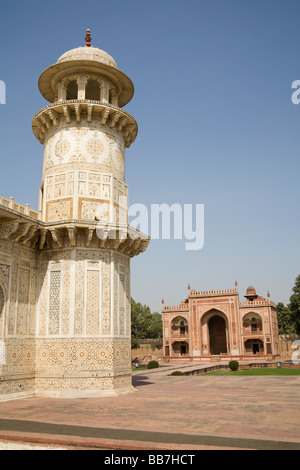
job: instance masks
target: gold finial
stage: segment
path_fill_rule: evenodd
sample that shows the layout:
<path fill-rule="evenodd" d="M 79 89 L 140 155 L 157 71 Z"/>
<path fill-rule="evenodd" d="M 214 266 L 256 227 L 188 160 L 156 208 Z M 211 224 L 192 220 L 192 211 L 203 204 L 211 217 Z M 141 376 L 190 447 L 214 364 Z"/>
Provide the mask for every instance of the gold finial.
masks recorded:
<path fill-rule="evenodd" d="M 91 47 L 91 41 L 92 39 L 90 33 L 90 29 L 88 28 L 86 32 L 85 42 L 86 41 L 85 47 Z"/>

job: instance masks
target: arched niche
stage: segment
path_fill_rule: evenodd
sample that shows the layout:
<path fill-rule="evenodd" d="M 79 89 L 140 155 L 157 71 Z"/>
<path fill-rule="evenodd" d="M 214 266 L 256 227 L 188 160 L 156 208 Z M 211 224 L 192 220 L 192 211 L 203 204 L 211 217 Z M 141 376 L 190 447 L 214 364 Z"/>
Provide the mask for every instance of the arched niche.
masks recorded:
<path fill-rule="evenodd" d="M 254 312 L 249 312 L 243 316 L 243 326 L 244 334 L 251 333 L 257 334 L 262 333 L 262 319 L 260 315 Z"/>
<path fill-rule="evenodd" d="M 177 335 L 183 336 L 187 334 L 188 332 L 188 322 L 185 318 L 181 316 L 176 316 L 178 317 L 173 318 L 171 322 L 172 337 L 173 336 L 179 336 Z"/>

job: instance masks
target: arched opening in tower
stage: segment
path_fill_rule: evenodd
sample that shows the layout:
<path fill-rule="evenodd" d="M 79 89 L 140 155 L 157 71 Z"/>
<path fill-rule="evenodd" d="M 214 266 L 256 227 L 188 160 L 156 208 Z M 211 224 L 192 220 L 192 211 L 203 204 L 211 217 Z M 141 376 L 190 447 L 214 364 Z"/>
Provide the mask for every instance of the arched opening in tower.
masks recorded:
<path fill-rule="evenodd" d="M 75 80 L 71 80 L 73 81 L 70 81 L 67 87 L 66 99 L 69 100 L 74 100 L 78 99 L 78 85 L 76 81 Z"/>
<path fill-rule="evenodd" d="M 89 80 L 86 87 L 86 99 L 98 101 L 100 101 L 100 87 L 99 83 L 95 80 Z"/>

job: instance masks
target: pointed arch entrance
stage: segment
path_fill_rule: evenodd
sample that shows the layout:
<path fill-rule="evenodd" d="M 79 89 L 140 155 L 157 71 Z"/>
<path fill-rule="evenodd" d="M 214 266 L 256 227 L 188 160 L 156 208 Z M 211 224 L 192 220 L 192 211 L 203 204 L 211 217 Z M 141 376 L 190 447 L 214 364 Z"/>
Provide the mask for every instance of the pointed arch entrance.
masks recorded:
<path fill-rule="evenodd" d="M 209 337 L 209 341 L 210 351 L 211 355 L 218 355 L 222 353 L 227 353 L 226 329 L 226 325 L 225 321 L 222 317 L 218 315 L 213 315 L 210 319 L 208 323 Z"/>
<path fill-rule="evenodd" d="M 226 315 L 222 312 L 215 309 L 211 309 L 203 315 L 201 321 L 202 343 L 203 354 L 214 355 L 227 354 L 229 341 L 228 334 L 228 323 Z"/>

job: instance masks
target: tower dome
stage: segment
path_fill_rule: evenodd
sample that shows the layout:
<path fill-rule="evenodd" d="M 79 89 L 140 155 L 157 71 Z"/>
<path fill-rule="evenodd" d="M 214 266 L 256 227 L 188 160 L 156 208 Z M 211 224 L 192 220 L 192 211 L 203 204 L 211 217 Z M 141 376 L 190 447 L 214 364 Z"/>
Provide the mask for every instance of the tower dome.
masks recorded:
<path fill-rule="evenodd" d="M 82 47 L 75 48 L 68 51 L 61 56 L 60 57 L 57 62 L 58 63 L 65 61 L 82 60 L 92 60 L 106 64 L 113 67 L 118 68 L 116 63 L 114 59 L 110 55 L 104 51 L 98 48 L 94 48 L 91 44 L 92 39 L 90 33 L 89 27 L 86 32 L 86 36 L 85 39 L 86 43 L 84 48 Z"/>
<path fill-rule="evenodd" d="M 106 52 L 90 45 L 91 39 L 89 29 L 85 38 L 86 42 L 85 46 L 74 48 L 62 54 L 58 59 L 56 63 L 44 70 L 40 76 L 38 84 L 40 92 L 46 100 L 52 103 L 66 99 L 61 87 L 64 88 L 66 80 L 79 75 L 85 74 L 101 76 L 103 80 L 109 82 L 109 87 L 112 91 L 111 96 L 113 101 L 111 104 L 121 107 L 125 106 L 132 98 L 134 93 L 134 87 L 132 82 L 128 76 L 119 69 L 116 62 L 113 57 Z M 77 99 L 82 99 L 82 95 L 78 94 Z M 100 97 L 96 101 L 101 101 Z"/>
<path fill-rule="evenodd" d="M 117 69 L 118 67 L 116 61 L 106 52 L 98 48 L 90 47 L 85 47 L 87 46 L 81 47 L 81 46 L 70 50 L 61 55 L 57 61 L 57 63 L 72 61 L 78 61 L 84 60 L 93 61 L 108 65 Z"/>

